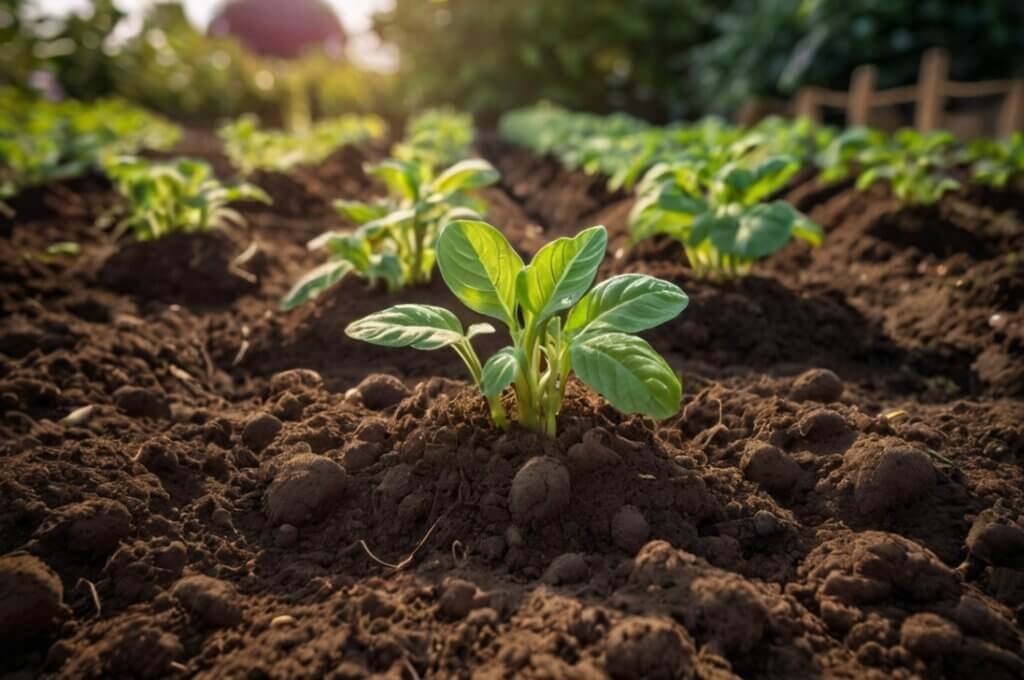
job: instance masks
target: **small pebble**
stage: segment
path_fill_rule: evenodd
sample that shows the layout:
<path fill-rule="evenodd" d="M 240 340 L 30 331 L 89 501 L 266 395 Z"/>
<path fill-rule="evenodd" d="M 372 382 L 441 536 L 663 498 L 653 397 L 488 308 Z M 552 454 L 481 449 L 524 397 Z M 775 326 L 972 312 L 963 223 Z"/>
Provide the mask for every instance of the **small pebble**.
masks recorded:
<path fill-rule="evenodd" d="M 283 548 L 288 548 L 293 546 L 297 543 L 299 535 L 298 528 L 290 524 L 283 524 L 275 531 L 275 542 L 278 547 Z"/>
<path fill-rule="evenodd" d="M 280 615 L 273 618 L 270 623 L 271 627 L 282 627 L 292 625 L 296 623 L 295 617 L 288 615 Z"/>

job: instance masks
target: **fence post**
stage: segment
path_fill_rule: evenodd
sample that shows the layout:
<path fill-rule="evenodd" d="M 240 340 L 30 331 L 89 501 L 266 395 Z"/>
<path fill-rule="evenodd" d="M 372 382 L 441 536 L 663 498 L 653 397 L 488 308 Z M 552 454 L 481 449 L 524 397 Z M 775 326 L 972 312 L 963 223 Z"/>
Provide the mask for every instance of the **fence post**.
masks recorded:
<path fill-rule="evenodd" d="M 877 69 L 872 65 L 863 65 L 854 70 L 851 80 L 851 86 L 848 95 L 847 114 L 848 124 L 856 126 L 867 126 L 869 122 L 871 103 L 877 80 Z"/>
<path fill-rule="evenodd" d="M 796 118 L 805 118 L 817 123 L 820 122 L 819 110 L 815 88 L 805 86 L 798 90 L 794 103 L 794 114 Z"/>
<path fill-rule="evenodd" d="M 944 92 L 949 70 L 949 55 L 944 49 L 934 48 L 923 53 L 920 70 L 915 117 L 915 124 L 918 130 L 923 132 L 933 130 L 941 127 L 945 100 Z"/>
<path fill-rule="evenodd" d="M 998 129 L 998 134 L 1003 137 L 1009 137 L 1018 130 L 1024 130 L 1024 80 L 1014 80 L 1005 98 L 1000 110 Z"/>

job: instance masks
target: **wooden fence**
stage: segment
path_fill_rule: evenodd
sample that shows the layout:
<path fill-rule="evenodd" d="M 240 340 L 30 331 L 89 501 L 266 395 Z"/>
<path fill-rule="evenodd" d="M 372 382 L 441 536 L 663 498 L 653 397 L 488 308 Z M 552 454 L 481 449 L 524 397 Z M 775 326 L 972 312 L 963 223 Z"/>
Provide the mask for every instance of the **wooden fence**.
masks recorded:
<path fill-rule="evenodd" d="M 936 48 L 923 53 L 917 85 L 876 90 L 877 70 L 873 65 L 860 66 L 853 72 L 849 92 L 807 86 L 798 91 L 790 105 L 791 113 L 820 121 L 823 108 L 845 109 L 847 125 L 870 125 L 876 109 L 914 104 L 914 126 L 921 131 L 953 128 L 957 118 L 962 122 L 963 114 L 948 114 L 946 108 L 951 99 L 970 99 L 1001 98 L 993 125 L 982 122 L 966 125 L 971 133 L 1007 136 L 1016 131 L 1024 130 L 1024 79 L 971 82 L 958 82 L 949 80 L 950 56 L 945 50 Z M 985 113 L 969 113 L 966 117 L 984 117 Z M 995 130 L 983 130 L 984 126 Z"/>

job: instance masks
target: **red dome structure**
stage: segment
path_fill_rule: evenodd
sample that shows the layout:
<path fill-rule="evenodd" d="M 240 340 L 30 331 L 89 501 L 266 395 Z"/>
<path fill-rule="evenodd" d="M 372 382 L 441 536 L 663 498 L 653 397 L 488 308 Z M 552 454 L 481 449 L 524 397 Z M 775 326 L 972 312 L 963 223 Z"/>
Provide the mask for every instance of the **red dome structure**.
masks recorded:
<path fill-rule="evenodd" d="M 216 37 L 231 36 L 240 40 L 247 48 L 260 55 L 282 58 L 293 58 L 309 47 L 321 46 L 332 52 L 340 53 L 345 41 L 345 33 L 334 11 L 320 0 L 228 0 L 218 10 L 208 29 L 210 35 Z"/>

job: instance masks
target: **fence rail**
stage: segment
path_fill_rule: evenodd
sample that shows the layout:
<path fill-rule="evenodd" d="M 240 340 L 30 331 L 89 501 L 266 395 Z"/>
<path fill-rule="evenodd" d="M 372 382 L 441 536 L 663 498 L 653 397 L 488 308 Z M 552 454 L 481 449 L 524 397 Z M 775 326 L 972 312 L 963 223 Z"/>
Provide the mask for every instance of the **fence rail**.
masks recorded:
<path fill-rule="evenodd" d="M 844 109 L 848 125 L 868 125 L 874 109 L 912 104 L 915 108 L 914 126 L 922 131 L 943 128 L 947 118 L 946 105 L 951 99 L 979 99 L 995 97 L 1003 98 L 998 108 L 995 133 L 1000 136 L 1008 136 L 1016 131 L 1024 130 L 1024 79 L 960 82 L 949 80 L 950 56 L 945 50 L 936 48 L 923 53 L 917 85 L 877 90 L 877 68 L 873 65 L 860 66 L 854 72 L 847 92 L 814 87 L 800 88 L 789 106 L 794 115 L 820 121 L 823 108 Z"/>

